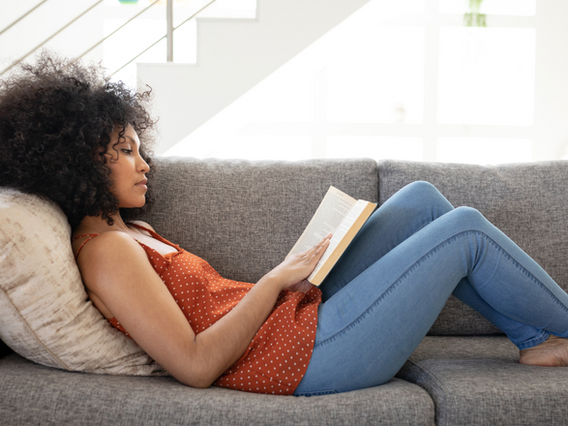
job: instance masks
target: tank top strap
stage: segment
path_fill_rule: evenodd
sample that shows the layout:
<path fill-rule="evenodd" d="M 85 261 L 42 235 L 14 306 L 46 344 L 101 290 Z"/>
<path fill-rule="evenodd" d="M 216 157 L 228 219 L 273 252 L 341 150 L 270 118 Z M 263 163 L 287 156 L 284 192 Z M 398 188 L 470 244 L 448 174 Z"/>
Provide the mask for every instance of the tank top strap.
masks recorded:
<path fill-rule="evenodd" d="M 145 231 L 155 238 L 156 234 L 157 236 L 156 232 L 144 226 L 137 224 L 133 222 L 128 222 L 127 224 L 130 226 L 137 228 L 137 229 Z"/>
<path fill-rule="evenodd" d="M 80 252 L 86 243 L 88 242 L 99 235 L 101 234 L 82 234 L 77 236 L 72 239 L 72 241 L 74 241 L 82 237 L 87 237 L 89 238 L 85 239 L 75 254 L 75 260 L 76 260 Z"/>
<path fill-rule="evenodd" d="M 136 228 L 147 232 L 155 239 L 174 248 L 179 252 L 181 250 L 180 246 L 164 238 L 151 229 L 135 223 L 131 222 L 127 224 Z"/>

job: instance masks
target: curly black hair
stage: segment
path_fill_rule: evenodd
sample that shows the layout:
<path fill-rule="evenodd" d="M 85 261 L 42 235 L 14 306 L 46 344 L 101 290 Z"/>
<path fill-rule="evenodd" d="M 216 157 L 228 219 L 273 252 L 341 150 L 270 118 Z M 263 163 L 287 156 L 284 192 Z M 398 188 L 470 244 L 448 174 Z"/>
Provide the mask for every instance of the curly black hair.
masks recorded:
<path fill-rule="evenodd" d="M 77 61 L 61 59 L 49 52 L 43 52 L 33 64 L 21 64 L 17 72 L 0 82 L 0 186 L 8 187 L 49 199 L 58 204 L 66 215 L 72 228 L 76 227 L 84 217 L 101 215 L 109 224 L 113 223 L 111 216 L 119 211 L 117 198 L 111 193 L 110 169 L 106 165 L 106 152 L 114 126 L 122 127 L 118 140 L 123 137 L 126 126 L 130 124 L 138 134 L 141 142 L 140 154 L 150 166 L 148 191 L 145 206 L 140 209 L 120 209 L 120 213 L 126 221 L 149 209 L 152 203 L 151 176 L 153 170 L 149 143 L 151 139 L 153 122 L 146 108 L 151 92 L 138 93 L 128 88 L 121 82 L 111 82 L 105 77 L 103 68 L 95 65 L 86 66 Z"/>

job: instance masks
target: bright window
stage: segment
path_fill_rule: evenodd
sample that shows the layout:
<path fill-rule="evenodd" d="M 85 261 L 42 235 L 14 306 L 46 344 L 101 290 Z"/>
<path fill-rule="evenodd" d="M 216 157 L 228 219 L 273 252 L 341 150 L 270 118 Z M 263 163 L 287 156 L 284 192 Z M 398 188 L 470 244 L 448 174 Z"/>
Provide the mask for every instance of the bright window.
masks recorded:
<path fill-rule="evenodd" d="M 489 164 L 512 163 L 532 161 L 532 141 L 525 139 L 483 138 L 439 138 L 437 142 L 439 155 L 437 161 L 446 162 L 476 164 Z M 486 153 L 490 153 L 489 157 Z"/>
<path fill-rule="evenodd" d="M 524 16 L 534 16 L 536 11 L 536 0 L 484 0 L 481 4 L 480 13 L 495 15 Z M 469 0 L 439 0 L 439 9 L 441 13 L 458 14 L 462 14 L 468 11 Z"/>
<path fill-rule="evenodd" d="M 438 123 L 467 124 L 516 125 L 524 126 L 533 124 L 535 50 L 535 30 L 524 28 L 482 28 L 442 27 L 439 33 L 439 65 L 438 84 L 439 90 Z"/>
<path fill-rule="evenodd" d="M 346 158 L 369 157 L 377 160 L 386 158 L 399 160 L 422 161 L 423 140 L 419 138 L 391 137 L 355 136 L 331 136 L 327 138 L 326 153 L 328 158 Z"/>
<path fill-rule="evenodd" d="M 535 94 L 536 41 L 536 0 L 484 0 L 480 12 L 499 17 L 495 26 L 489 18 L 487 28 L 464 27 L 463 16 L 469 6 L 469 0 L 401 0 L 394 2 L 373 0 L 171 149 L 165 155 L 298 159 L 309 157 L 363 157 L 425 161 L 444 161 L 474 163 L 501 163 L 534 160 L 533 134 Z"/>
<path fill-rule="evenodd" d="M 423 112 L 424 72 L 424 29 L 420 27 L 376 26 L 369 22 L 367 27 L 360 31 L 358 39 L 367 41 L 348 46 L 328 64 L 328 96 L 329 120 L 336 122 L 363 123 L 392 123 L 396 122 L 417 123 L 422 122 Z"/>

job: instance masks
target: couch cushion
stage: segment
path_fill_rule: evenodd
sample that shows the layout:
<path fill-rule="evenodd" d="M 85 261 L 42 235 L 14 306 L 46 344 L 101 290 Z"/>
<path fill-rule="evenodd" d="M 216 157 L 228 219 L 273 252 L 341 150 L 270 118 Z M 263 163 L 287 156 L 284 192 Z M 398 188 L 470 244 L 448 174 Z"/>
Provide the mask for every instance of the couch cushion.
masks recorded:
<path fill-rule="evenodd" d="M 529 425 L 564 425 L 568 416 L 568 369 L 558 368 L 534 367 L 498 360 L 475 359 L 437 360 L 424 360 L 419 365 L 423 373 L 415 382 L 421 386 L 433 397 L 436 407 L 436 425 L 508 425 L 512 426 Z"/>
<path fill-rule="evenodd" d="M 134 342 L 112 327 L 88 300 L 73 256 L 70 239 L 70 228 L 61 210 L 53 204 L 37 197 L 0 187 L 0 270 L 0 338 L 15 351 L 25 357 L 38 363 L 64 369 L 116 374 L 153 374 L 162 371 Z"/>
<path fill-rule="evenodd" d="M 465 337 L 427 336 L 419 346 L 397 376 L 423 387 L 434 398 L 436 409 L 436 421 L 438 425 L 542 425 L 565 424 L 568 417 L 568 369 L 526 366 L 518 363 L 519 351 L 505 336 L 471 336 Z"/>
<path fill-rule="evenodd" d="M 376 162 L 372 160 L 314 160 L 294 162 L 225 160 L 208 160 L 169 157 L 155 159 L 156 175 L 153 184 L 156 189 L 157 202 L 151 213 L 143 218 L 153 226 L 157 232 L 191 252 L 205 259 L 226 278 L 250 282 L 255 282 L 284 259 L 307 224 L 329 187 L 333 185 L 354 197 L 373 201 L 377 201 L 377 177 Z"/>
<path fill-rule="evenodd" d="M 396 379 L 384 386 L 341 394 L 311 397 L 278 396 L 254 394 L 215 387 L 204 389 L 194 389 L 181 384 L 170 377 L 105 376 L 63 372 L 33 364 L 14 354 L 0 360 L 0 417 L 4 426 L 28 424 L 80 425 L 108 425 L 112 424 L 135 425 L 255 425 L 346 425 L 434 425 L 434 405 L 427 393 L 418 386 Z"/>
<path fill-rule="evenodd" d="M 566 257 L 568 250 L 568 163 L 563 161 L 489 166 L 391 161 L 380 161 L 379 166 L 379 182 L 380 204 L 405 185 L 416 180 L 425 180 L 435 185 L 455 207 L 465 205 L 476 208 L 528 253 L 566 290 L 568 286 L 568 264 Z M 490 334 L 499 333 L 498 329 L 474 311 L 451 296 L 429 334 Z"/>
<path fill-rule="evenodd" d="M 509 339 L 503 336 L 426 336 L 415 350 L 409 359 L 410 363 L 416 364 L 424 360 L 436 358 L 437 359 L 494 359 L 511 362 L 518 362 L 519 356 L 519 350 Z"/>

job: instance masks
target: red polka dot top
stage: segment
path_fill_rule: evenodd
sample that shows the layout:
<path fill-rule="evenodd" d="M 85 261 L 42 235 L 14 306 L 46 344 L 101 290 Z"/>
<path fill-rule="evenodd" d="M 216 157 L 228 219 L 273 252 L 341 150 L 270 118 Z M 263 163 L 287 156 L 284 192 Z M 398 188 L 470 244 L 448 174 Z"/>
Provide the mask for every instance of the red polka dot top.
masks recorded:
<path fill-rule="evenodd" d="M 281 292 L 269 317 L 253 338 L 244 354 L 220 377 L 213 383 L 218 386 L 258 393 L 292 395 L 304 375 L 311 357 L 315 338 L 317 319 L 317 308 L 321 301 L 321 291 L 313 286 L 307 293 L 285 291 Z M 138 241 L 146 252 L 150 262 L 172 295 L 196 334 L 205 330 L 233 309 L 254 285 L 223 278 L 204 260 L 184 250 L 150 230 L 135 224 L 131 225 L 150 233 L 152 237 L 175 248 L 176 251 L 165 256 Z M 116 319 L 112 318 L 108 320 L 115 327 L 128 335 L 128 333 Z M 85 241 L 83 245 L 98 234 L 89 234 L 90 238 Z"/>

